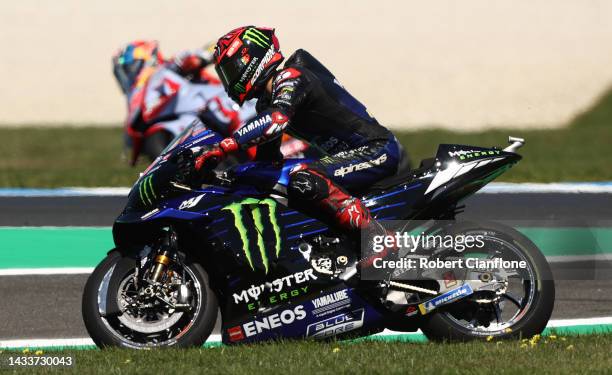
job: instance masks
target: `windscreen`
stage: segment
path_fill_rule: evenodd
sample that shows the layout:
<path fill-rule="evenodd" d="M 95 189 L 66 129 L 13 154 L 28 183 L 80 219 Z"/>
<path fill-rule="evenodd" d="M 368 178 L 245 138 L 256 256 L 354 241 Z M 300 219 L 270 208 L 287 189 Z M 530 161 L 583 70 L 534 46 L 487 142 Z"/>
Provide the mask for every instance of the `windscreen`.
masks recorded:
<path fill-rule="evenodd" d="M 221 135 L 209 129 L 200 120 L 195 120 L 178 135 L 172 141 L 141 175 L 132 188 L 128 201 L 128 209 L 142 210 L 151 207 L 155 207 L 160 200 L 168 196 L 171 189 L 170 182 L 176 177 L 177 167 L 175 163 L 170 160 L 173 153 L 186 148 L 200 146 L 217 143 L 222 140 Z"/>

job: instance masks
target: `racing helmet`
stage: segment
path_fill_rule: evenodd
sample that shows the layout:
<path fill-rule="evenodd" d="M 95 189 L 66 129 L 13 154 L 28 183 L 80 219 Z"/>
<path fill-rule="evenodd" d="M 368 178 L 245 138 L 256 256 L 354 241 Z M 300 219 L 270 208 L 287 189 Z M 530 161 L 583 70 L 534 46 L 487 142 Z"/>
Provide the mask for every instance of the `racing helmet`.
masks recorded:
<path fill-rule="evenodd" d="M 153 67 L 163 63 L 164 60 L 159 48 L 157 41 L 150 41 L 138 40 L 132 42 L 113 56 L 113 72 L 124 94 L 127 94 L 135 83 L 140 72 L 146 67 Z"/>
<path fill-rule="evenodd" d="M 284 58 L 279 49 L 279 43 L 273 29 L 253 26 L 245 26 L 234 29 L 220 38 L 216 44 L 214 56 L 215 68 L 229 96 L 236 102 L 241 105 L 247 100 L 252 98 L 259 92 L 281 63 Z"/>

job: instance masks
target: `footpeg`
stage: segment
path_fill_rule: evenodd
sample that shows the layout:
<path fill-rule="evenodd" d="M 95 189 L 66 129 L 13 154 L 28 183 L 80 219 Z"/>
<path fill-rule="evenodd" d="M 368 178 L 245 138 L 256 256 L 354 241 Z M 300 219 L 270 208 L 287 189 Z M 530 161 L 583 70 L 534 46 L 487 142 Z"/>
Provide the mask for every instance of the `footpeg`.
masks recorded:
<path fill-rule="evenodd" d="M 323 275 L 330 276 L 334 275 L 332 260 L 327 257 L 321 257 L 317 258 L 311 258 L 310 262 L 311 266 L 316 273 Z"/>
<path fill-rule="evenodd" d="M 332 238 L 320 236 L 313 240 L 314 246 L 301 244 L 299 250 L 304 254 L 302 250 L 308 248 L 309 261 L 312 268 L 317 274 L 325 277 L 332 278 L 344 277 L 349 278 L 356 273 L 355 266 L 350 267 L 351 258 L 354 258 L 350 254 L 347 249 L 343 247 L 340 238 L 334 237 Z M 346 275 L 348 271 L 349 275 Z"/>

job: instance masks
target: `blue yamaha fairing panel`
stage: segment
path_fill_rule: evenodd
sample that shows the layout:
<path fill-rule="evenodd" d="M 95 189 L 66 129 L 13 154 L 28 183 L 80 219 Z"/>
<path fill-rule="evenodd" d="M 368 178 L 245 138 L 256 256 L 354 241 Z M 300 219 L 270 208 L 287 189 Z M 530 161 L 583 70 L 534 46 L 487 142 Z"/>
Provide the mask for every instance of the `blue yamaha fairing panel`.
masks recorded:
<path fill-rule="evenodd" d="M 281 338 L 312 338 L 321 339 L 335 337 L 345 334 L 362 330 L 371 331 L 377 331 L 382 330 L 383 316 L 380 311 L 364 300 L 355 289 L 341 285 L 334 288 L 330 288 L 313 299 L 286 304 L 275 310 L 256 314 L 235 325 L 224 325 L 223 338 L 224 343 L 244 343 Z"/>

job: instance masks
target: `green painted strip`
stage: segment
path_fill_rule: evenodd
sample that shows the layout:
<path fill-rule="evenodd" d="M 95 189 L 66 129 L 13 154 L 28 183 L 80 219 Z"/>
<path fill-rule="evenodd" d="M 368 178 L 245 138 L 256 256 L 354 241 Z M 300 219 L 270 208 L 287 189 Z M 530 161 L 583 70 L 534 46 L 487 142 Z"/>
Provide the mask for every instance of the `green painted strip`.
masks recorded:
<path fill-rule="evenodd" d="M 529 238 L 543 251 L 546 256 L 594 255 L 592 254 L 612 253 L 612 228 L 599 228 L 519 228 L 517 229 Z"/>
<path fill-rule="evenodd" d="M 93 267 L 98 264 L 108 251 L 114 247 L 111 228 L 71 227 L 0 227 L 0 269 L 19 268 L 80 267 Z M 537 244 L 546 256 L 594 255 L 595 254 L 612 253 L 612 228 L 520 228 L 522 232 Z"/>
<path fill-rule="evenodd" d="M 541 335 L 545 337 L 552 335 L 563 336 L 573 336 L 599 334 L 612 334 L 612 325 L 585 325 L 583 326 L 572 326 L 552 328 L 546 328 Z M 354 341 L 373 341 L 396 342 L 412 342 L 423 343 L 428 341 L 424 334 L 416 333 L 414 334 L 405 334 L 373 336 L 357 339 Z"/>
<path fill-rule="evenodd" d="M 420 333 L 411 333 L 403 334 L 399 334 L 387 335 L 375 335 L 356 339 L 351 341 L 357 342 L 364 341 L 373 341 L 396 342 L 409 342 L 424 343 L 429 341 L 424 334 Z"/>
<path fill-rule="evenodd" d="M 576 325 L 572 326 L 547 328 L 542 332 L 542 336 L 548 336 L 552 335 L 561 336 L 574 336 L 600 334 L 612 334 L 612 324 L 592 324 L 590 325 Z M 377 335 L 356 339 L 353 341 L 374 341 L 397 342 L 426 342 L 428 341 L 425 335 L 421 333 L 412 333 L 410 334 L 378 335 Z"/>
<path fill-rule="evenodd" d="M 562 336 L 590 335 L 593 334 L 608 334 L 612 333 L 612 324 L 593 324 L 591 325 L 578 325 L 574 326 L 558 327 L 546 328 L 543 333 L 543 335 L 548 336 L 552 334 Z"/>
<path fill-rule="evenodd" d="M 98 350 L 98 347 L 95 345 L 78 345 L 76 346 L 53 346 L 31 347 L 27 347 L 28 349 L 33 350 L 41 350 L 53 352 L 57 351 L 72 350 Z M 202 347 L 205 348 L 214 348 L 224 346 L 220 341 L 216 342 L 205 343 Z M 25 347 L 12 347 L 10 348 L 2 348 L 3 350 L 14 351 L 21 351 L 27 348 Z"/>
<path fill-rule="evenodd" d="M 27 227 L 25 228 L 0 228 L 0 269 L 17 268 L 79 267 L 92 267 L 98 264 L 105 256 L 108 251 L 114 247 L 112 235 L 110 228 L 68 228 L 52 227 L 33 228 Z"/>

